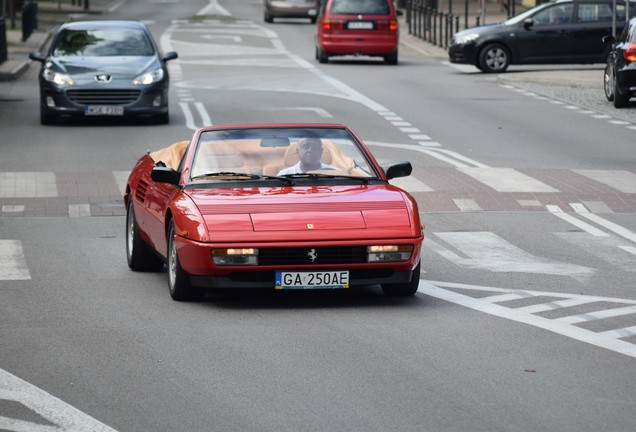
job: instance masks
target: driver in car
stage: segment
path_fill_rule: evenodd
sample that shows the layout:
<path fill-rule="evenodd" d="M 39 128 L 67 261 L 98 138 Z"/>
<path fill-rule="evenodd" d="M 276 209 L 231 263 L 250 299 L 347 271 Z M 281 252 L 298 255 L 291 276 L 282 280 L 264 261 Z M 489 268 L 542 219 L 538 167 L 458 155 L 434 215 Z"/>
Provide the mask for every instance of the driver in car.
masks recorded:
<path fill-rule="evenodd" d="M 314 170 L 335 170 L 336 168 L 331 165 L 322 163 L 321 160 L 323 147 L 320 138 L 314 137 L 308 137 L 299 140 L 296 150 L 300 161 L 294 165 L 279 171 L 278 176 L 294 174 L 299 174 Z"/>

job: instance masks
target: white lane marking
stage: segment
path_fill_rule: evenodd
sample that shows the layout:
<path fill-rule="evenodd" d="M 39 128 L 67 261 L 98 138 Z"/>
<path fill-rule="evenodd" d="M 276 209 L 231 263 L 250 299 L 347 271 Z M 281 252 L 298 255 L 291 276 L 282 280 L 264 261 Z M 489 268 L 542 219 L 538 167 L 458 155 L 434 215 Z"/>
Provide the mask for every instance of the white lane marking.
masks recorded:
<path fill-rule="evenodd" d="M 600 201 L 582 201 L 582 202 L 591 212 L 596 213 L 614 213 L 604 202 Z"/>
<path fill-rule="evenodd" d="M 194 105 L 202 120 L 202 125 L 205 126 L 209 126 L 213 125 L 213 124 L 202 102 L 195 102 Z"/>
<path fill-rule="evenodd" d="M 527 313 L 536 313 L 548 311 L 557 309 L 562 308 L 571 307 L 595 302 L 595 300 L 591 300 L 587 298 L 569 298 L 571 299 L 560 300 L 552 302 L 521 307 L 515 308 L 516 311 Z"/>
<path fill-rule="evenodd" d="M 443 153 L 451 156 L 461 161 L 462 161 L 479 168 L 491 168 L 487 165 L 479 162 L 462 155 L 456 152 L 450 150 L 442 149 L 436 149 L 432 150 L 435 151 Z"/>
<path fill-rule="evenodd" d="M 499 192 L 530 192 L 534 193 L 555 192 L 559 191 L 540 181 L 526 175 L 512 168 L 496 168 L 490 167 L 486 168 L 480 167 L 466 167 L 459 170 Z"/>
<path fill-rule="evenodd" d="M 322 108 L 318 107 L 289 107 L 285 108 L 281 108 L 282 110 L 299 111 L 306 111 L 313 112 L 319 116 L 323 118 L 333 118 L 333 115 L 331 114 L 326 110 Z"/>
<path fill-rule="evenodd" d="M 91 217 L 90 204 L 69 204 L 68 206 L 69 216 L 70 218 Z"/>
<path fill-rule="evenodd" d="M 623 193 L 636 193 L 636 174 L 632 172 L 623 170 L 573 170 L 574 172 L 586 177 L 604 184 Z"/>
<path fill-rule="evenodd" d="M 4 213 L 12 213 L 23 212 L 26 206 L 22 205 L 3 205 L 1 211 Z"/>
<path fill-rule="evenodd" d="M 535 256 L 514 245 L 492 232 L 435 232 L 434 235 L 462 253 L 466 258 L 462 257 L 443 247 L 429 237 L 428 242 L 429 246 L 438 253 L 457 265 L 473 269 L 484 269 L 499 273 L 509 273 L 513 272 L 526 273 L 546 274 L 571 277 L 581 281 L 586 281 L 595 273 L 595 269 L 583 266 L 572 264 Z"/>
<path fill-rule="evenodd" d="M 0 416 L 0 429 L 11 431 L 47 432 L 51 431 L 60 432 L 116 432 L 115 430 L 93 418 L 37 387 L 5 371 L 0 368 L 0 400 L 14 401 L 23 405 L 55 425 L 55 427 Z"/>
<path fill-rule="evenodd" d="M 591 237 L 588 233 L 582 232 L 563 232 L 554 234 L 559 238 L 571 244 L 577 249 L 585 252 L 605 261 L 613 266 L 617 267 L 626 272 L 632 273 L 636 273 L 636 268 L 634 256 L 629 254 L 629 250 L 625 250 L 624 240 L 617 236 Z M 621 249 L 617 254 L 617 248 Z"/>
<path fill-rule="evenodd" d="M 420 140 L 429 141 L 431 140 L 431 137 L 427 135 L 423 134 L 413 134 L 409 135 L 410 138 L 416 141 Z"/>
<path fill-rule="evenodd" d="M 438 149 L 419 149 L 419 151 L 439 160 L 447 163 L 454 166 L 456 168 L 470 168 L 469 166 L 463 163 L 448 157 L 441 154 L 436 151 Z"/>
<path fill-rule="evenodd" d="M 42 198 L 57 197 L 58 193 L 55 173 L 51 172 L 0 172 L 0 198 Z"/>
<path fill-rule="evenodd" d="M 365 144 L 385 147 L 390 148 L 401 148 L 426 154 L 432 157 L 445 162 L 458 168 L 468 168 L 467 163 L 483 167 L 484 165 L 454 152 L 436 148 L 429 148 L 428 146 L 434 147 L 439 145 L 438 143 L 428 142 L 424 142 L 417 146 L 410 144 L 387 143 L 383 142 L 365 141 Z M 427 147 L 422 146 L 426 143 Z M 459 160 L 454 160 L 453 158 L 457 158 Z"/>
<path fill-rule="evenodd" d="M 517 200 L 518 204 L 525 207 L 535 207 L 542 206 L 541 202 L 537 200 Z"/>
<path fill-rule="evenodd" d="M 507 319 L 541 328 L 570 338 L 632 357 L 636 357 L 636 345 L 620 339 L 628 333 L 633 333 L 635 328 L 627 328 L 622 332 L 616 331 L 596 333 L 567 323 L 560 320 L 552 320 L 506 307 L 441 288 L 444 287 L 472 290 L 499 292 L 512 292 L 516 290 L 507 290 L 498 288 L 449 283 L 434 281 L 420 280 L 419 292 L 485 313 Z M 567 294 L 562 294 L 538 292 L 532 292 L 537 296 L 570 297 L 587 297 L 602 301 L 609 301 L 619 303 L 636 304 L 636 301 L 586 296 L 574 296 Z"/>
<path fill-rule="evenodd" d="M 12 240 L 0 240 L 0 280 L 30 280 L 31 278 L 28 268 L 21 241 L 19 240 Z"/>
<path fill-rule="evenodd" d="M 472 199 L 453 199 L 453 201 L 460 211 L 464 212 L 465 211 L 482 211 L 483 209 Z"/>
<path fill-rule="evenodd" d="M 631 254 L 636 255 L 636 247 L 626 246 L 619 246 L 619 248 L 620 248 Z"/>
<path fill-rule="evenodd" d="M 616 329 L 598 333 L 602 337 L 619 338 L 627 338 L 636 335 L 636 326 L 632 326 L 634 327 Z"/>
<path fill-rule="evenodd" d="M 601 217 L 588 211 L 583 204 L 579 203 L 570 203 L 571 207 L 581 216 L 586 218 L 607 229 L 626 239 L 636 243 L 636 233 L 633 232 L 619 225 Z"/>
<path fill-rule="evenodd" d="M 219 35 L 205 34 L 201 36 L 202 39 L 211 40 L 216 40 L 220 39 L 225 40 L 229 40 L 236 43 L 240 43 L 244 40 L 241 36 L 235 35 Z"/>
<path fill-rule="evenodd" d="M 627 315 L 636 314 L 636 306 L 627 306 L 623 307 L 590 312 L 578 315 L 573 315 L 554 319 L 558 321 L 569 324 L 575 324 L 616 317 Z"/>
<path fill-rule="evenodd" d="M 198 128 L 194 121 L 194 118 L 192 112 L 189 107 L 187 103 L 183 102 L 180 102 L 179 105 L 181 108 L 183 112 L 186 119 L 186 127 L 189 129 L 193 130 L 197 130 Z"/>
<path fill-rule="evenodd" d="M 218 3 L 218 0 L 210 0 L 209 4 L 205 7 L 196 13 L 196 15 L 217 15 L 230 16 L 231 14 L 224 8 Z"/>
<path fill-rule="evenodd" d="M 126 190 L 127 185 L 127 181 L 130 175 L 130 171 L 113 171 L 112 173 L 116 183 L 122 195 L 123 196 Z"/>
<path fill-rule="evenodd" d="M 430 192 L 434 190 L 424 183 L 413 176 L 407 177 L 390 179 L 390 183 L 400 188 L 405 190 L 410 193 L 419 192 Z"/>
<path fill-rule="evenodd" d="M 581 229 L 591 235 L 597 237 L 606 237 L 610 235 L 605 232 L 600 230 L 595 227 L 568 214 L 563 212 L 558 206 L 554 205 L 547 205 L 546 207 L 550 213 L 575 226 Z"/>

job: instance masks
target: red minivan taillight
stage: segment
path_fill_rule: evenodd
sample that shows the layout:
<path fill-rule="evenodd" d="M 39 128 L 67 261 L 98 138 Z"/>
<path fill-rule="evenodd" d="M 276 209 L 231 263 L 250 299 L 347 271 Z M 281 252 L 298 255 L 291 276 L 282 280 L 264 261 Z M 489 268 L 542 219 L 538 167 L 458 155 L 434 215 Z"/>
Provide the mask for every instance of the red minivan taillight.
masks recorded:
<path fill-rule="evenodd" d="M 634 62 L 636 61 L 636 43 L 629 43 L 625 48 L 624 52 L 624 56 L 627 61 Z"/>
<path fill-rule="evenodd" d="M 395 32 L 398 28 L 398 22 L 395 20 L 391 19 L 389 20 L 379 20 L 376 22 L 377 28 L 378 30 Z"/>
<path fill-rule="evenodd" d="M 327 19 L 329 18 L 322 20 L 322 29 L 327 32 L 335 30 L 339 30 L 343 29 L 343 20 L 339 20 Z"/>

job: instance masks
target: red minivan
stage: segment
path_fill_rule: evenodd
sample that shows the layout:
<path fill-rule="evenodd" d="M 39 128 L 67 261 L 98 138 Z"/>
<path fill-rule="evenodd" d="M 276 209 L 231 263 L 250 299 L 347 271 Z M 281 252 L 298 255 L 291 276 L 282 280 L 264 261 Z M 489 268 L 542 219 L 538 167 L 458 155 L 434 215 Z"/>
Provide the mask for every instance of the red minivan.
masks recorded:
<path fill-rule="evenodd" d="M 394 65 L 398 63 L 399 28 L 395 7 L 392 0 L 323 0 L 318 17 L 316 40 L 316 59 L 321 63 L 327 63 L 331 56 L 356 55 L 383 57 L 385 63 Z"/>

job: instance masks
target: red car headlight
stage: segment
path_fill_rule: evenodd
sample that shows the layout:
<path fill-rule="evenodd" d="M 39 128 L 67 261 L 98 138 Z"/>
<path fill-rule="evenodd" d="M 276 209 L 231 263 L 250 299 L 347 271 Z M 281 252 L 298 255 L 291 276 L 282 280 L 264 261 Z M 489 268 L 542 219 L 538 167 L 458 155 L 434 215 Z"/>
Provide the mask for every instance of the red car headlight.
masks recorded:
<path fill-rule="evenodd" d="M 395 262 L 406 261 L 411 257 L 413 250 L 413 245 L 373 245 L 367 247 L 368 262 Z"/>
<path fill-rule="evenodd" d="M 258 249 L 254 248 L 223 248 L 221 249 L 211 249 L 211 255 L 214 263 L 219 266 L 233 266 L 258 265 Z"/>

